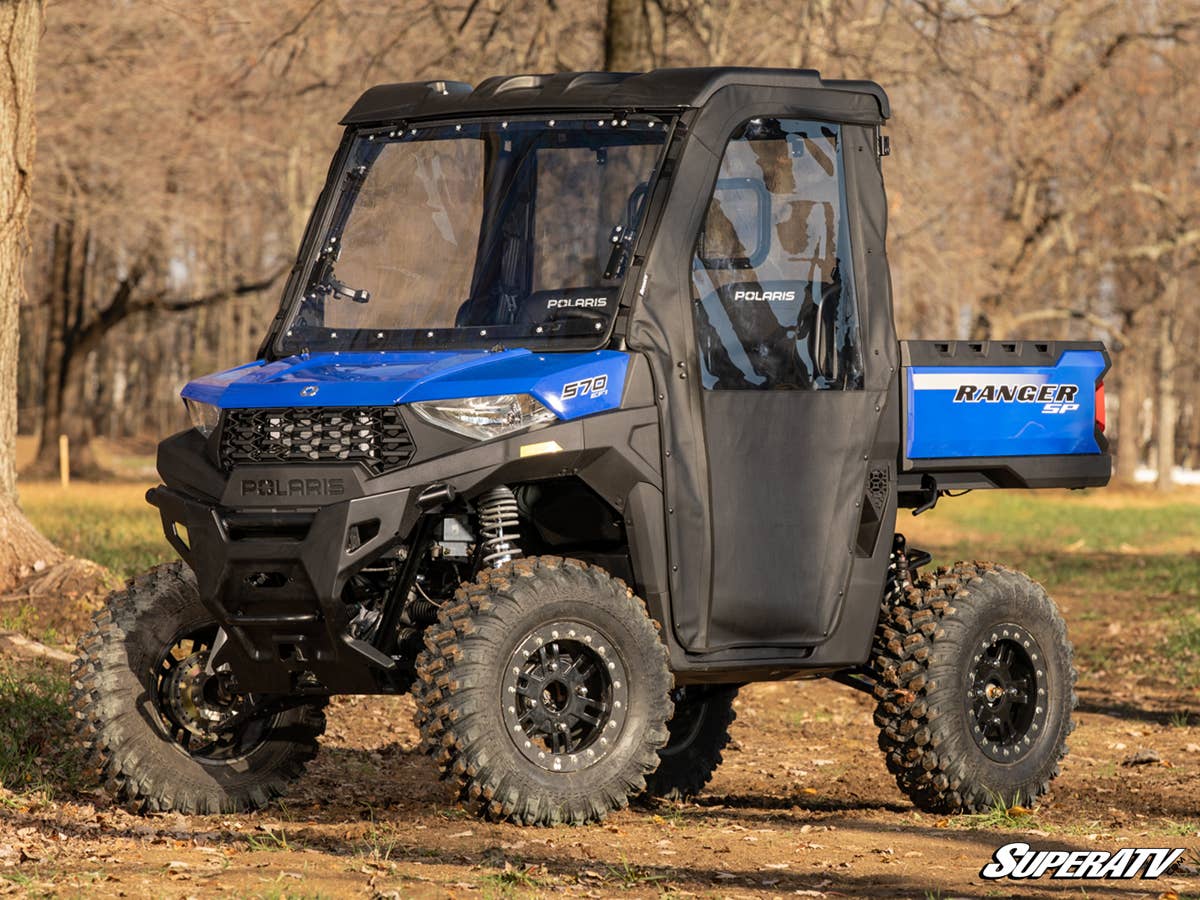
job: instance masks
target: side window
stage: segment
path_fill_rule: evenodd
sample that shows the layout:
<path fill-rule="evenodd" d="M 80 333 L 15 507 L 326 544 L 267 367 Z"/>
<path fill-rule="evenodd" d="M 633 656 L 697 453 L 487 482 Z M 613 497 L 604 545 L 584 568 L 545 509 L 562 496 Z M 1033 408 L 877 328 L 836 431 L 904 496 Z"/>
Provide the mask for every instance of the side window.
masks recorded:
<path fill-rule="evenodd" d="M 853 281 L 839 129 L 835 124 L 790 119 L 754 118 L 742 124 L 727 145 L 692 263 L 693 308 L 704 386 L 708 390 L 863 389 L 861 342 Z"/>

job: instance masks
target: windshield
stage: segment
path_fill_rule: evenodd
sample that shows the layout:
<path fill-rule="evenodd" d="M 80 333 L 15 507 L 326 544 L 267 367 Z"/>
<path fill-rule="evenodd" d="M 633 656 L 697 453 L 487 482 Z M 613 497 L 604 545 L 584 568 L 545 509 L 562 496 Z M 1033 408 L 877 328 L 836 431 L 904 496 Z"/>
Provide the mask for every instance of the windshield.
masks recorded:
<path fill-rule="evenodd" d="M 657 162 L 667 135 L 667 122 L 653 117 L 591 119 L 488 120 L 365 133 L 355 137 L 309 268 L 303 292 L 295 300 L 276 348 L 285 355 L 304 351 L 516 346 L 596 346 L 607 333 Z"/>

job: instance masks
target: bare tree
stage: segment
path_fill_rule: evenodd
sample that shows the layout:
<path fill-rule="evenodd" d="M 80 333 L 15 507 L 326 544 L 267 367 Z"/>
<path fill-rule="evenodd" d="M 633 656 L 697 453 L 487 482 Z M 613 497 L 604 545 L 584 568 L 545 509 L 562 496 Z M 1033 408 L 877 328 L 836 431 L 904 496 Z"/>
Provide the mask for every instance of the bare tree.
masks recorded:
<path fill-rule="evenodd" d="M 42 0 L 6 0 L 0 4 L 0 37 L 8 63 L 7 74 L 0 79 L 0 268 L 0 590 L 9 590 L 19 579 L 33 570 L 58 561 L 61 555 L 26 519 L 17 505 L 15 452 L 17 395 L 16 391 L 19 299 L 24 289 L 22 268 L 25 255 L 26 223 L 29 215 L 35 144 L 33 95 L 36 77 L 36 58 L 43 17 Z"/>
<path fill-rule="evenodd" d="M 1130 479 L 1151 445 L 1163 446 L 1160 343 L 1167 269 L 1178 272 L 1180 299 L 1169 330 L 1177 347 L 1200 341 L 1200 317 L 1189 303 L 1200 236 L 1194 207 L 1195 143 L 1166 146 L 1164 121 L 1186 138 L 1200 132 L 1195 84 L 1198 13 L 1195 0 L 1116 5 L 1107 0 L 843 0 L 608 0 L 601 4 L 572 0 L 386 0 L 368 5 L 332 0 L 244 0 L 234 12 L 225 0 L 126 5 L 118 15 L 91 0 L 57 0 L 43 36 L 38 101 L 44 112 L 20 371 L 22 427 L 44 434 L 40 471 L 53 469 L 56 434 L 69 433 L 84 464 L 91 430 L 111 436 L 155 435 L 182 424 L 176 392 L 195 373 L 244 361 L 252 352 L 277 300 L 272 290 L 251 291 L 288 263 L 340 132 L 334 122 L 361 89 L 377 82 L 453 78 L 470 81 L 501 72 L 596 69 L 638 70 L 667 65 L 753 65 L 819 68 L 826 77 L 873 77 L 888 86 L 897 116 L 888 124 L 896 152 L 887 160 L 891 225 L 889 244 L 901 331 L 908 336 L 1103 337 L 1115 351 L 1108 396 L 1121 398 L 1114 424 L 1119 474 Z M 1200 362 L 1179 351 L 1171 368 L 1177 412 L 1172 459 L 1200 459 Z"/>
<path fill-rule="evenodd" d="M 604 68 L 609 71 L 632 72 L 651 69 L 662 61 L 666 39 L 666 14 L 662 0 L 607 0 L 604 39 Z"/>

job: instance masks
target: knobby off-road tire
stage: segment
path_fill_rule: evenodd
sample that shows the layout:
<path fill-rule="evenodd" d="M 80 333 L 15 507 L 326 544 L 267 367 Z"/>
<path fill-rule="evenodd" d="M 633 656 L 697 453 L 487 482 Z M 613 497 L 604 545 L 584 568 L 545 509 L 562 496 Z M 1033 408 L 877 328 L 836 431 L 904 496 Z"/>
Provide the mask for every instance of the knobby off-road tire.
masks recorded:
<path fill-rule="evenodd" d="M 689 799 L 699 794 L 709 782 L 723 760 L 722 752 L 730 741 L 729 728 L 737 716 L 733 704 L 738 692 L 738 687 L 693 685 L 679 688 L 673 692 L 674 714 L 668 726 L 670 736 L 667 745 L 659 751 L 660 764 L 656 771 L 647 776 L 646 795 L 674 801 Z"/>
<path fill-rule="evenodd" d="M 581 824 L 600 820 L 646 788 L 646 776 L 659 765 L 658 751 L 667 743 L 671 682 L 667 652 L 644 605 L 625 584 L 603 570 L 577 561 L 548 556 L 516 560 L 481 574 L 477 583 L 463 586 L 426 633 L 425 646 L 417 661 L 418 680 L 413 690 L 423 748 L 432 755 L 443 777 L 457 786 L 459 799 L 486 816 L 531 825 Z"/>
<path fill-rule="evenodd" d="M 1061 615 L 1042 587 L 1020 572 L 989 563 L 960 563 L 923 578 L 885 604 L 874 642 L 872 666 L 877 677 L 875 722 L 880 728 L 880 746 L 901 790 L 921 809 L 941 813 L 976 812 L 1002 801 L 1006 806 L 1029 803 L 1046 791 L 1066 751 L 1065 740 L 1074 728 L 1071 713 L 1075 706 L 1073 653 Z"/>
<path fill-rule="evenodd" d="M 136 811 L 207 814 L 248 811 L 263 807 L 294 781 L 317 751 L 317 740 L 326 726 L 321 704 L 310 704 L 248 722 L 222 736 L 202 737 L 179 723 L 180 710 L 191 709 L 190 725 L 197 727 L 198 715 L 189 677 L 202 672 L 203 647 L 217 628 L 201 603 L 192 571 L 178 561 L 151 570 L 110 595 L 94 619 L 93 628 L 80 639 L 78 657 L 73 666 L 71 702 L 77 736 L 85 747 L 88 763 L 110 795 Z"/>

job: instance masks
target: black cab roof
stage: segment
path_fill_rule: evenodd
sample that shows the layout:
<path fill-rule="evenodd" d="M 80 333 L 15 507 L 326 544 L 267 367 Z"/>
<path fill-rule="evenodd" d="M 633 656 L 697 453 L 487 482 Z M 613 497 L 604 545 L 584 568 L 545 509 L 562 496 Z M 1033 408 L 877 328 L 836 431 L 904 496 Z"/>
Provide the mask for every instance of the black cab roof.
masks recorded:
<path fill-rule="evenodd" d="M 579 72 L 533 75 L 492 76 L 474 87 L 462 81 L 435 81 L 386 84 L 369 88 L 342 118 L 342 125 L 367 125 L 447 116 L 547 110 L 666 110 L 702 106 L 716 91 L 729 86 L 818 90 L 871 96 L 877 102 L 880 119 L 890 118 L 890 105 L 885 91 L 876 83 L 863 80 L 827 80 L 811 69 L 728 67 L 662 68 L 644 73 Z"/>

